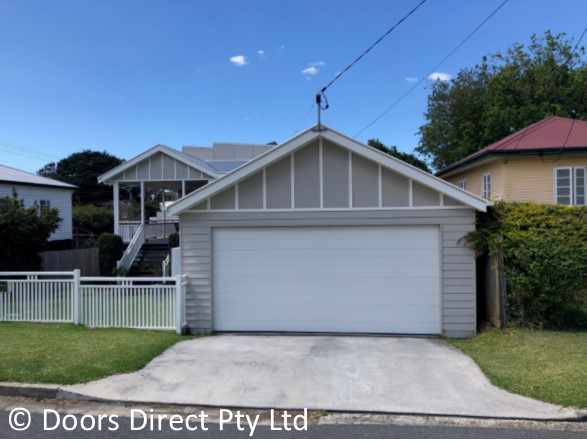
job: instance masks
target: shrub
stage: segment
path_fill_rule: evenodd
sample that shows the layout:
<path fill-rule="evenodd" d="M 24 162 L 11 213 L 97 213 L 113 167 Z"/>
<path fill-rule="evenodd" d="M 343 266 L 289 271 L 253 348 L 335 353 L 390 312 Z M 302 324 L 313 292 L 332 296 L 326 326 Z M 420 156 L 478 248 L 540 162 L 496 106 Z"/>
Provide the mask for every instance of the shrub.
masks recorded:
<path fill-rule="evenodd" d="M 113 213 L 108 209 L 92 205 L 81 205 L 79 206 L 74 206 L 72 216 L 73 222 L 73 226 L 92 233 L 95 235 L 99 235 L 103 233 L 112 233 L 114 224 L 113 217 Z"/>
<path fill-rule="evenodd" d="M 124 252 L 124 247 L 122 239 L 120 236 L 108 233 L 103 233 L 99 238 L 98 244 L 99 250 L 99 268 L 101 276 L 110 276 L 116 267 L 116 263 L 122 256 Z"/>
<path fill-rule="evenodd" d="M 52 233 L 56 231 L 61 221 L 57 210 L 45 207 L 41 211 L 36 203 L 30 208 L 25 208 L 23 201 L 18 199 L 17 193 L 14 189 L 12 197 L 5 197 L 0 199 L 0 237 L 2 242 L 0 256 L 0 271 L 32 271 L 41 269 L 42 260 L 39 254 L 47 248 L 49 239 Z"/>
<path fill-rule="evenodd" d="M 497 202 L 487 213 L 478 215 L 476 231 L 466 237 L 473 245 L 478 253 L 503 254 L 508 293 L 507 312 L 509 321 L 523 325 L 543 326 L 545 325 L 568 326 L 583 305 L 587 280 L 584 275 L 587 270 L 587 207 L 576 207 L 530 203 L 509 203 Z"/>
<path fill-rule="evenodd" d="M 179 247 L 180 245 L 180 240 L 179 233 L 173 233 L 169 235 L 168 241 L 169 249 Z"/>

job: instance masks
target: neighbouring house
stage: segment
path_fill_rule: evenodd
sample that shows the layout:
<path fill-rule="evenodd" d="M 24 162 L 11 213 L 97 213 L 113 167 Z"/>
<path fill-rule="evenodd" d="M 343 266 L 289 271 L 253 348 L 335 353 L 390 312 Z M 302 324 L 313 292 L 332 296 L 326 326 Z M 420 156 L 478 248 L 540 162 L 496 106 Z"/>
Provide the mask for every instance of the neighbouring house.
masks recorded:
<path fill-rule="evenodd" d="M 451 183 L 476 195 L 489 199 L 511 201 L 534 201 L 540 203 L 556 203 L 570 205 L 586 205 L 587 147 L 587 121 L 558 117 L 549 117 L 514 133 L 503 139 L 478 151 L 438 172 L 437 175 Z"/>
<path fill-rule="evenodd" d="M 168 216 L 178 218 L 180 226 L 181 273 L 186 275 L 186 321 L 191 332 L 299 332 L 441 334 L 456 337 L 470 336 L 476 332 L 476 282 L 474 253 L 461 239 L 475 228 L 475 211 L 487 211 L 488 201 L 322 125 L 312 128 L 223 174 L 201 162 L 159 147 L 142 155 L 120 176 L 123 166 L 102 180 L 107 182 L 118 174 L 120 180 L 173 176 L 179 181 L 197 179 L 208 183 L 183 184 L 183 197 L 169 207 Z M 160 155 L 153 166 L 153 154 Z M 145 158 L 151 158 L 150 165 L 144 164 Z"/>
<path fill-rule="evenodd" d="M 72 196 L 73 192 L 77 187 L 73 185 L 62 182 L 19 170 L 6 166 L 0 164 L 0 198 L 7 197 L 12 197 L 14 191 L 16 191 L 19 199 L 23 201 L 25 207 L 28 208 L 36 204 L 39 208 L 48 207 L 57 209 L 62 220 L 58 228 L 49 238 L 52 247 L 58 247 L 61 242 L 65 246 L 69 246 L 73 237 L 72 232 Z"/>
<path fill-rule="evenodd" d="M 167 214 L 167 207 L 169 203 L 192 192 L 275 146 L 271 145 L 220 143 L 214 143 L 212 148 L 204 147 L 184 146 L 182 153 L 163 145 L 157 145 L 130 160 L 123 163 L 99 177 L 98 182 L 113 185 L 114 233 L 120 235 L 128 246 L 118 265 L 129 269 L 134 265 L 146 273 L 155 272 L 161 268 L 161 262 L 167 254 L 165 239 L 172 233 L 176 231 L 178 219 Z M 154 216 L 148 216 L 146 209 L 146 202 L 156 203 L 161 209 Z"/>

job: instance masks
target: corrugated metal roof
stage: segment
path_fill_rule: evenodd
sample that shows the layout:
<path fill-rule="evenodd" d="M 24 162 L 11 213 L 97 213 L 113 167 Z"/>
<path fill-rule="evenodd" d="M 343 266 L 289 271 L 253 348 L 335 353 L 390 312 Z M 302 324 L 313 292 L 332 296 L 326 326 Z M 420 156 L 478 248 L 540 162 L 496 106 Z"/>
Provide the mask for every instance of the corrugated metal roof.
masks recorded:
<path fill-rule="evenodd" d="M 37 186 L 68 188 L 74 189 L 78 187 L 73 185 L 59 181 L 26 172 L 6 166 L 0 164 L 0 182 L 15 183 L 19 183 Z"/>
<path fill-rule="evenodd" d="M 560 149 L 587 148 L 587 121 L 577 120 L 556 116 L 552 116 L 524 128 L 478 151 L 459 161 L 452 164 L 437 174 L 440 175 L 449 171 L 453 171 L 457 169 L 461 166 L 481 157 L 494 153 L 505 152 L 510 152 L 514 153 L 519 151 L 538 150 Z"/>
<path fill-rule="evenodd" d="M 222 173 L 227 173 L 248 162 L 244 160 L 213 160 L 211 161 L 207 161 L 207 164 L 214 168 L 217 172 Z"/>

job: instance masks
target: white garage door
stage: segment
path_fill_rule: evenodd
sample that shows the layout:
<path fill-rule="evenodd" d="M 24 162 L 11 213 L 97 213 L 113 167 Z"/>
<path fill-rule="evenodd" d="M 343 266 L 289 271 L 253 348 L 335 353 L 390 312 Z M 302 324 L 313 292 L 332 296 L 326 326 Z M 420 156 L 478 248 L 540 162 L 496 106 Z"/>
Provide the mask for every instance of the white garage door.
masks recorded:
<path fill-rule="evenodd" d="M 407 333 L 440 334 L 439 232 L 436 226 L 400 227 L 217 228 L 213 230 L 213 328 L 218 331 L 351 332 L 358 333 Z"/>

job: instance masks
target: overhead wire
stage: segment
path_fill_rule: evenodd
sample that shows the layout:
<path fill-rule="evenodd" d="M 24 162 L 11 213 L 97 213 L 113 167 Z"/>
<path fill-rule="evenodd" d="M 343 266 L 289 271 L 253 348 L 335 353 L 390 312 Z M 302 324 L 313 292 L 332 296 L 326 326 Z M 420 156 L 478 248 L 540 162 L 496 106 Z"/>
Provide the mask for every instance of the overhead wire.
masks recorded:
<path fill-rule="evenodd" d="M 294 136 L 297 132 L 298 132 L 309 116 L 314 108 L 314 107 L 316 104 L 317 103 L 312 103 L 312 104 L 304 117 L 300 122 L 293 133 Z"/>
<path fill-rule="evenodd" d="M 398 27 L 402 23 L 419 9 L 427 0 L 421 0 L 419 4 L 417 5 L 397 22 L 384 34 L 378 39 L 360 55 L 356 59 L 340 72 L 325 86 L 320 90 L 321 95 L 334 83 L 343 75 L 357 63 L 386 37 Z"/>
<path fill-rule="evenodd" d="M 447 60 L 458 50 L 476 33 L 510 0 L 505 0 L 494 10 L 475 28 L 451 51 L 425 75 L 406 92 L 401 96 L 379 115 L 361 130 L 354 135 L 355 138 L 369 128 L 378 121 L 402 101 L 419 86 Z"/>
<path fill-rule="evenodd" d="M 41 159 L 50 161 L 60 159 L 57 156 L 32 149 L 11 143 L 5 142 L 0 140 L 0 150 L 8 153 L 25 156 L 32 158 Z"/>

